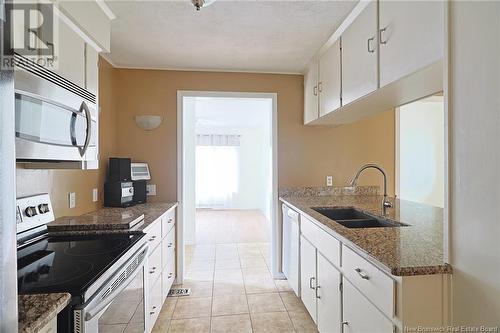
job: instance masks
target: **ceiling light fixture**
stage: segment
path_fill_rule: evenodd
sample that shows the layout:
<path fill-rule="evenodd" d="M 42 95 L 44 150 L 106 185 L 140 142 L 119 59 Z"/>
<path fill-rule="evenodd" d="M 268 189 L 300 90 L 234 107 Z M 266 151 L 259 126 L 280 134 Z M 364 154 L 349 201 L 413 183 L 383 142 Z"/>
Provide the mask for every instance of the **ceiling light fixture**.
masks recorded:
<path fill-rule="evenodd" d="M 191 0 L 192 3 L 195 7 L 198 12 L 202 7 L 206 7 L 216 1 L 214 0 Z"/>

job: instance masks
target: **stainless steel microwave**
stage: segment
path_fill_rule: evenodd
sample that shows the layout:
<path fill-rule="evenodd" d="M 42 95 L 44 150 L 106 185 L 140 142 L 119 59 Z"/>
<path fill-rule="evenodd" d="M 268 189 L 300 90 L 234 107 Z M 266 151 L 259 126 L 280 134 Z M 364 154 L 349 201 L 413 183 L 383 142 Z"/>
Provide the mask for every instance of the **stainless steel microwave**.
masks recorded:
<path fill-rule="evenodd" d="M 16 55 L 15 86 L 15 113 L 16 159 L 18 163 L 25 163 L 29 166 L 45 168 L 85 168 L 89 169 L 98 168 L 98 109 L 96 103 L 96 96 L 92 93 L 55 73 L 29 61 L 25 58 Z"/>

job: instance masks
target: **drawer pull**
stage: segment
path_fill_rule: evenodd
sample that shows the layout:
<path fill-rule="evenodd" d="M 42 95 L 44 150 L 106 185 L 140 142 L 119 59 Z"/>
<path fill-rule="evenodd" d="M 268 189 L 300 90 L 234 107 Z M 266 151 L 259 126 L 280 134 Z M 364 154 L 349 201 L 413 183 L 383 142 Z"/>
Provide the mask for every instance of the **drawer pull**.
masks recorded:
<path fill-rule="evenodd" d="M 315 290 L 315 287 L 312 286 L 312 281 L 315 280 L 315 277 L 310 277 L 309 281 L 309 285 L 310 289 Z"/>
<path fill-rule="evenodd" d="M 172 223 L 173 219 L 171 218 L 170 217 L 167 223 L 169 224 Z"/>
<path fill-rule="evenodd" d="M 153 306 L 152 309 L 153 311 L 150 312 L 150 315 L 154 315 L 156 313 L 155 308 L 156 310 L 156 306 Z"/>
<path fill-rule="evenodd" d="M 167 247 L 170 248 L 172 247 L 173 243 L 171 243 L 173 242 L 169 243 Z"/>
<path fill-rule="evenodd" d="M 152 268 L 149 273 L 152 274 L 154 274 L 156 270 L 156 267 L 152 267 Z"/>
<path fill-rule="evenodd" d="M 348 326 L 348 321 L 343 321 L 342 323 L 343 327 L 344 325 L 347 326 Z"/>
<path fill-rule="evenodd" d="M 168 278 L 169 280 L 173 275 L 173 273 L 169 273 Z"/>
<path fill-rule="evenodd" d="M 154 241 L 156 238 L 156 236 L 154 235 L 148 239 L 150 240 L 148 241 Z"/>
<path fill-rule="evenodd" d="M 362 279 L 369 280 L 369 276 L 365 273 L 359 268 L 356 268 L 355 270 Z"/>

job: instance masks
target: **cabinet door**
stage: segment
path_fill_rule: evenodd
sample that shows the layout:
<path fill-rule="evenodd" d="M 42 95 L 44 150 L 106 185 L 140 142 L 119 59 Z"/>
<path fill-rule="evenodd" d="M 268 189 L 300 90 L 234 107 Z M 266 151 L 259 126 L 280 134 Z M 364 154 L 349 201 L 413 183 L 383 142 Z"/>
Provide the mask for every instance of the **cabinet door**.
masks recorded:
<path fill-rule="evenodd" d="M 446 2 L 438 1 L 396 1 L 384 0 L 379 2 L 380 52 L 380 85 L 383 86 L 412 73 L 443 58 L 444 32 L 444 6 Z"/>
<path fill-rule="evenodd" d="M 372 1 L 368 5 L 342 35 L 342 103 L 345 105 L 355 100 L 376 90 L 378 86 L 378 65 L 377 56 L 378 52 L 377 31 L 377 1 Z"/>
<path fill-rule="evenodd" d="M 85 65 L 85 44 L 78 34 L 65 23 L 61 20 L 59 20 L 59 37 L 54 44 L 57 69 L 53 70 L 58 74 L 81 87 L 84 87 Z"/>
<path fill-rule="evenodd" d="M 343 313 L 344 333 L 392 333 L 394 328 L 390 320 L 388 319 L 365 298 L 348 280 L 344 279 L 343 286 Z"/>
<path fill-rule="evenodd" d="M 318 103 L 318 63 L 314 60 L 309 66 L 307 71 L 304 77 L 304 125 L 318 118 L 319 114 Z"/>
<path fill-rule="evenodd" d="M 335 110 L 341 106 L 341 61 L 340 38 L 320 57 L 319 66 L 319 80 L 318 84 L 319 98 L 319 115 L 320 117 Z"/>
<path fill-rule="evenodd" d="M 316 313 L 316 250 L 305 238 L 301 236 L 300 253 L 301 277 L 301 297 L 302 301 L 313 319 L 316 323 L 317 318 Z"/>
<path fill-rule="evenodd" d="M 85 43 L 85 88 L 89 91 L 97 95 L 98 89 L 98 52 L 89 45 Z"/>
<path fill-rule="evenodd" d="M 317 252 L 317 324 L 319 332 L 327 332 L 332 333 L 341 331 L 341 308 L 340 281 L 341 277 L 339 272 L 321 253 Z"/>

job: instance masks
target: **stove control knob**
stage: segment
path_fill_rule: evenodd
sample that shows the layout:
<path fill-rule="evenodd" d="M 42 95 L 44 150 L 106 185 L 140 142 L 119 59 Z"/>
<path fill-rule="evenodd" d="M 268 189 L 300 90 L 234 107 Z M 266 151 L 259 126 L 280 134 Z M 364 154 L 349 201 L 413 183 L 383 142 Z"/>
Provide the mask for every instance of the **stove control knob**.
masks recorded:
<path fill-rule="evenodd" d="M 38 214 L 37 213 L 36 207 L 32 206 L 28 206 L 25 210 L 25 212 L 26 216 L 31 217 L 32 217 Z"/>
<path fill-rule="evenodd" d="M 38 208 L 41 214 L 45 214 L 45 213 L 49 212 L 49 208 L 48 204 L 40 204 L 39 203 Z"/>

